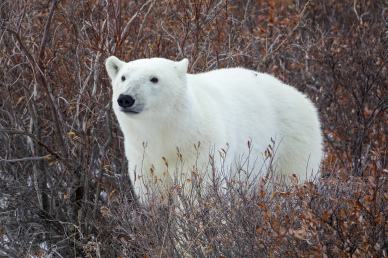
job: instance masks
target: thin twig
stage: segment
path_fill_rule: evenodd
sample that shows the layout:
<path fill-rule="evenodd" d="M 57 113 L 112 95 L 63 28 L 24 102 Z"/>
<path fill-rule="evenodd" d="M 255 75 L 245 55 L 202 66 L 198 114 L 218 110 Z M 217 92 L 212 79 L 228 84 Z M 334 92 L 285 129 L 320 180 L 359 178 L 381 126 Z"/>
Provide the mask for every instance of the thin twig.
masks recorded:
<path fill-rule="evenodd" d="M 47 156 L 42 156 L 40 157 L 28 157 L 13 159 L 4 159 L 0 158 L 0 162 L 4 162 L 13 163 L 17 162 L 34 161 L 39 161 L 47 159 Z"/>
<path fill-rule="evenodd" d="M 311 1 L 312 0 L 308 0 L 304 6 L 300 14 L 299 13 L 299 18 L 298 22 L 293 28 L 287 35 L 278 45 L 275 49 L 266 54 L 262 60 L 262 61 L 257 67 L 257 71 L 259 68 L 260 64 L 261 64 L 265 63 L 268 58 L 279 50 L 291 37 L 298 28 L 305 13 Z"/>
<path fill-rule="evenodd" d="M 57 0 L 52 0 L 52 4 L 49 13 L 49 15 L 46 22 L 43 35 L 40 46 L 39 51 L 39 66 L 41 66 L 44 58 L 44 53 L 47 42 L 47 41 L 49 34 L 49 30 L 53 16 L 55 8 L 57 4 Z"/>

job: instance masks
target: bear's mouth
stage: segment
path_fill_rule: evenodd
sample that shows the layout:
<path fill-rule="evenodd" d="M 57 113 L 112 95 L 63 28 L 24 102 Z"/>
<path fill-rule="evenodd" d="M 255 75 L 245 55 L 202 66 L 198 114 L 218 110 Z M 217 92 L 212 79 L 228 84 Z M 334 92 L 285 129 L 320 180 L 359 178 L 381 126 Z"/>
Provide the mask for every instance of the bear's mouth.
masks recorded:
<path fill-rule="evenodd" d="M 142 112 L 144 108 L 143 107 L 145 106 L 141 105 L 134 105 L 136 106 L 128 107 L 120 107 L 120 111 L 127 114 L 131 115 L 132 114 L 138 114 Z"/>
<path fill-rule="evenodd" d="M 137 114 L 141 112 L 139 111 L 125 108 L 121 108 L 121 111 L 125 113 L 132 114 Z"/>

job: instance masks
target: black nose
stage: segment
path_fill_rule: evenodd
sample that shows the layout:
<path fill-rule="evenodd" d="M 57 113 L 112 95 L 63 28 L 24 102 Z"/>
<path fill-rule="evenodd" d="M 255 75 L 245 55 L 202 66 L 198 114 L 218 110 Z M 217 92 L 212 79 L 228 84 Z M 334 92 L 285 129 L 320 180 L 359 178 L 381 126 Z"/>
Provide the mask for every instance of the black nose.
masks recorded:
<path fill-rule="evenodd" d="M 132 96 L 128 95 L 120 94 L 118 99 L 117 101 L 119 106 L 124 108 L 128 108 L 132 106 L 135 102 L 135 101 Z"/>

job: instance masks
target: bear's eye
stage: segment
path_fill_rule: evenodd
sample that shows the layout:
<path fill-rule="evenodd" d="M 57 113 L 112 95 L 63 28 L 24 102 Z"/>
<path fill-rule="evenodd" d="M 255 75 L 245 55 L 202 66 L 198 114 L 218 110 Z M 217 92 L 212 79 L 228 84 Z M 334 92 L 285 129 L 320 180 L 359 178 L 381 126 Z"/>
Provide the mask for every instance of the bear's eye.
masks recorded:
<path fill-rule="evenodd" d="M 126 77 L 124 76 L 122 76 L 121 79 L 123 81 L 125 81 Z"/>
<path fill-rule="evenodd" d="M 154 77 L 153 77 L 149 80 L 153 83 L 157 83 L 158 82 L 158 78 Z"/>

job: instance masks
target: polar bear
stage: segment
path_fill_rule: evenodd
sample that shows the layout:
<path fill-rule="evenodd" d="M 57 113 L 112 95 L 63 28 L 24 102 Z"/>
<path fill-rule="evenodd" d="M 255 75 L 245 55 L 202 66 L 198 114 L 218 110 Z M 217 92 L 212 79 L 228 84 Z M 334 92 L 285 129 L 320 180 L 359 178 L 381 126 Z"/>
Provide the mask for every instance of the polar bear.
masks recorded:
<path fill-rule="evenodd" d="M 301 92 L 270 75 L 242 68 L 227 68 L 196 74 L 188 74 L 188 60 L 184 59 L 177 62 L 162 58 L 139 59 L 129 62 L 122 61 L 112 55 L 106 61 L 106 69 L 111 81 L 113 89 L 112 101 L 113 109 L 123 133 L 129 173 L 135 192 L 140 198 L 156 188 L 165 192 L 174 185 L 174 176 L 178 170 L 183 179 L 190 179 L 193 168 L 204 178 L 209 178 L 209 153 L 213 153 L 213 167 L 218 161 L 228 168 L 222 170 L 224 174 L 232 174 L 238 162 L 249 156 L 258 166 L 252 169 L 250 175 L 251 180 L 258 180 L 270 157 L 275 176 L 287 178 L 294 173 L 301 182 L 318 173 L 322 155 L 322 135 L 317 110 L 311 101 Z"/>

